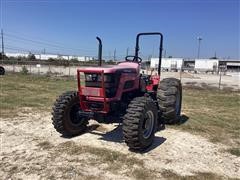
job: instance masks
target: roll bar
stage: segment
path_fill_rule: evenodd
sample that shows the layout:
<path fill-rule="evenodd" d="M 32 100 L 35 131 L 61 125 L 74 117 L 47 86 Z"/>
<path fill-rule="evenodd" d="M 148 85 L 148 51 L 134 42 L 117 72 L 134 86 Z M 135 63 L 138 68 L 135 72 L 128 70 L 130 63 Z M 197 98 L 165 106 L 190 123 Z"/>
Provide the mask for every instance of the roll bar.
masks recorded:
<path fill-rule="evenodd" d="M 160 37 L 160 41 L 159 54 L 159 58 L 158 71 L 158 75 L 160 75 L 161 69 L 162 52 L 163 48 L 163 35 L 161 33 L 157 32 L 148 32 L 146 33 L 141 33 L 137 34 L 136 41 L 135 53 L 135 57 L 138 57 L 139 49 L 140 51 L 139 44 L 139 38 L 140 36 L 151 35 L 159 35 Z M 136 59 L 137 61 L 137 58 Z"/>

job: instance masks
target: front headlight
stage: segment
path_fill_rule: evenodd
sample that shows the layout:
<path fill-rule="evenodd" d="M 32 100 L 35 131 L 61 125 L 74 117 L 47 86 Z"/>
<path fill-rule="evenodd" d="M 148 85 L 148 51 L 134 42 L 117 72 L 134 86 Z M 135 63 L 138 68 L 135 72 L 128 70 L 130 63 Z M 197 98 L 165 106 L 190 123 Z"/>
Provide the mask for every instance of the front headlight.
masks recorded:
<path fill-rule="evenodd" d="M 102 81 L 102 77 L 101 74 L 85 74 L 85 80 L 88 81 L 101 82 Z M 104 82 L 111 82 L 112 80 L 112 76 L 111 75 L 113 74 L 104 74 Z"/>
<path fill-rule="evenodd" d="M 85 74 L 85 80 L 88 81 L 92 81 L 92 74 Z"/>
<path fill-rule="evenodd" d="M 98 81 L 98 76 L 100 75 L 96 74 L 85 74 L 85 80 L 88 81 Z"/>

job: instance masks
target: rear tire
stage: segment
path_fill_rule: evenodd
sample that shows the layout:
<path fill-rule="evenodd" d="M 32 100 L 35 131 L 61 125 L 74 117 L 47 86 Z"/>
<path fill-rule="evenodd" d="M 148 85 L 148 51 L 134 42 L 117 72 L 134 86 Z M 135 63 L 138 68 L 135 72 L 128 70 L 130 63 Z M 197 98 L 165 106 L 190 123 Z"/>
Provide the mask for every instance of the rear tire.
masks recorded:
<path fill-rule="evenodd" d="M 79 116 L 77 112 L 81 110 L 80 105 L 78 93 L 74 91 L 70 91 L 64 93 L 60 96 L 59 97 L 54 104 L 53 109 L 52 115 L 53 115 L 52 119 L 52 123 L 57 132 L 61 133 L 63 136 L 68 137 L 74 136 L 78 135 L 82 133 L 86 130 L 88 119 Z"/>
<path fill-rule="evenodd" d="M 159 88 L 157 92 L 157 98 L 158 102 L 160 111 L 161 109 L 162 114 L 161 119 L 162 117 L 166 124 L 172 124 L 179 123 L 180 119 L 181 110 L 182 98 L 182 86 L 180 80 L 173 78 L 165 78 L 167 79 L 163 79 L 160 83 Z"/>
<path fill-rule="evenodd" d="M 4 75 L 5 74 L 5 70 L 4 67 L 0 66 L 0 75 Z"/>
<path fill-rule="evenodd" d="M 135 97 L 131 102 L 128 107 L 127 112 L 124 117 L 123 120 L 123 133 L 124 139 L 129 148 L 133 150 L 143 150 L 150 146 L 154 140 L 154 136 L 156 129 L 158 115 L 158 111 L 156 105 L 151 98 L 145 97 Z"/>

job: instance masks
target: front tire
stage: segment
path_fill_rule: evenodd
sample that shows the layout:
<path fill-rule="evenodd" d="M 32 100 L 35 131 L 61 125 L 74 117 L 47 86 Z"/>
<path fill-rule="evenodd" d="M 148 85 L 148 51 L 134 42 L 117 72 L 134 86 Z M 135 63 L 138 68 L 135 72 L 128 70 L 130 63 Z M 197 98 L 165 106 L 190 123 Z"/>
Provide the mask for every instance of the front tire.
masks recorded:
<path fill-rule="evenodd" d="M 0 66 L 0 75 L 4 75 L 5 74 L 5 70 L 4 67 Z"/>
<path fill-rule="evenodd" d="M 156 105 L 151 98 L 145 97 L 135 97 L 131 102 L 128 107 L 127 112 L 124 117 L 123 120 L 123 131 L 124 139 L 129 148 L 133 150 L 143 150 L 150 146 L 154 140 L 154 136 L 156 129 L 158 115 L 158 111 Z"/>
<path fill-rule="evenodd" d="M 86 130 L 88 120 L 84 117 L 79 116 L 78 112 L 81 111 L 78 93 L 74 91 L 70 91 L 64 93 L 60 96 L 59 97 L 54 104 L 53 108 L 52 117 L 52 123 L 57 132 L 61 133 L 64 137 L 69 137 L 78 135 L 82 133 Z"/>

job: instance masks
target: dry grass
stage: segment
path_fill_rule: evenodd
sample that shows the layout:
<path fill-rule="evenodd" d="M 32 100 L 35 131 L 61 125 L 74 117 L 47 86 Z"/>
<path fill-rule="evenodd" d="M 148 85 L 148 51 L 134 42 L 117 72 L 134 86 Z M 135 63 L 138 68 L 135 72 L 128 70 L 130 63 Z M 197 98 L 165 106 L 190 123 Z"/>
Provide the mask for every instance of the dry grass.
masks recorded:
<path fill-rule="evenodd" d="M 80 146 L 75 143 L 72 141 L 68 141 L 60 144 L 56 147 L 56 151 L 61 153 L 63 152 L 69 155 L 79 155 L 85 153 L 89 153 L 98 157 L 99 157 L 102 162 L 106 162 L 110 164 L 114 165 L 114 163 L 119 163 L 119 165 L 125 164 L 127 167 L 132 167 L 130 166 L 136 165 L 140 167 L 143 167 L 144 165 L 143 161 L 125 154 L 121 154 L 121 153 L 104 148 L 100 148 L 87 146 Z M 117 166 L 115 167 L 121 168 L 121 166 Z"/>
<path fill-rule="evenodd" d="M 213 142 L 218 142 L 230 145 L 238 149 L 240 145 L 240 116 L 239 118 L 240 110 L 240 92 L 225 91 L 221 91 L 214 89 L 188 88 L 183 89 L 183 114 L 189 118 L 186 123 L 176 126 L 172 126 L 172 127 L 208 137 Z M 19 109 L 27 107 L 43 110 L 50 110 L 57 96 L 58 96 L 65 91 L 70 90 L 77 90 L 77 83 L 75 79 L 71 78 L 53 78 L 44 76 L 40 76 L 16 74 L 9 74 L 0 77 L 1 86 L 0 97 L 1 117 L 11 116 L 15 116 Z"/>
<path fill-rule="evenodd" d="M 156 177 L 156 173 L 153 171 L 148 170 L 150 169 L 144 168 L 137 168 L 133 170 L 131 174 L 131 175 L 137 179 L 138 180 L 147 180 L 160 179 Z"/>
<path fill-rule="evenodd" d="M 181 176 L 177 174 L 172 171 L 168 170 L 166 170 L 161 173 L 164 178 L 171 180 L 208 180 L 206 179 L 217 180 L 226 179 L 226 177 L 223 177 L 216 174 L 210 173 L 203 173 L 199 172 L 194 175 L 182 176 Z"/>
<path fill-rule="evenodd" d="M 221 143 L 226 144 L 232 146 L 237 146 L 239 150 L 240 140 L 240 116 L 239 118 L 240 110 L 240 92 L 224 91 L 220 91 L 216 89 L 206 90 L 187 88 L 183 89 L 183 108 L 182 110 L 183 114 L 189 118 L 187 121 L 182 124 L 178 125 L 172 127 L 183 130 L 188 131 L 195 134 L 199 134 L 209 138 L 212 142 L 217 143 Z"/>
<path fill-rule="evenodd" d="M 229 151 L 227 152 L 231 153 L 231 154 L 239 157 L 240 155 L 240 148 L 236 148 L 234 147 L 227 150 Z"/>
<path fill-rule="evenodd" d="M 44 141 L 44 142 L 38 144 L 39 147 L 49 151 L 51 155 L 51 160 L 52 162 L 56 161 L 56 158 L 63 157 L 69 162 L 77 162 L 81 161 L 81 164 L 90 165 L 90 166 L 99 167 L 103 164 L 107 164 L 104 170 L 117 174 L 124 171 L 126 176 L 133 177 L 137 179 L 156 179 L 156 177 L 152 171 L 146 168 L 145 168 L 143 160 L 138 159 L 131 156 L 104 148 L 100 148 L 89 146 L 80 146 L 76 144 L 76 143 L 72 141 L 68 141 L 60 144 L 54 147 L 48 142 Z M 60 170 L 66 172 L 62 174 L 69 174 L 68 172 L 71 172 L 71 169 L 67 168 Z M 84 159 L 77 159 L 81 156 L 87 157 Z M 72 157 L 69 159 L 65 158 L 67 157 Z"/>
<path fill-rule="evenodd" d="M 39 147 L 43 150 L 47 150 L 53 148 L 53 145 L 48 141 L 45 141 L 38 143 L 37 147 L 38 146 Z"/>
<path fill-rule="evenodd" d="M 100 148 L 91 146 L 87 146 L 79 145 L 72 141 L 68 141 L 58 144 L 54 145 L 46 140 L 44 141 L 40 141 L 36 146 L 38 147 L 34 152 L 29 154 L 25 151 L 21 153 L 21 158 L 17 159 L 15 157 L 15 161 L 10 161 L 0 162 L 0 166 L 3 167 L 2 170 L 5 174 L 8 179 L 18 179 L 20 172 L 27 175 L 34 174 L 38 174 L 41 179 L 106 179 L 106 171 L 114 180 L 114 174 L 118 177 L 127 178 L 127 177 L 137 179 L 157 179 L 157 176 L 149 169 L 145 167 L 143 160 L 138 159 L 131 155 L 118 152 L 104 148 Z M 38 152 L 43 152 L 40 154 L 36 155 Z M 96 170 L 96 174 L 92 172 Z"/>
<path fill-rule="evenodd" d="M 23 75 L 19 73 L 17 74 L 9 74 L 4 76 L 0 76 L 0 102 L 1 112 L 0 110 L 1 117 L 9 117 L 13 116 L 23 107 L 29 107 L 37 109 L 46 110 L 50 110 L 55 99 L 59 95 L 65 91 L 77 89 L 77 84 L 76 80 L 67 78 L 53 78 L 45 76 Z"/>

